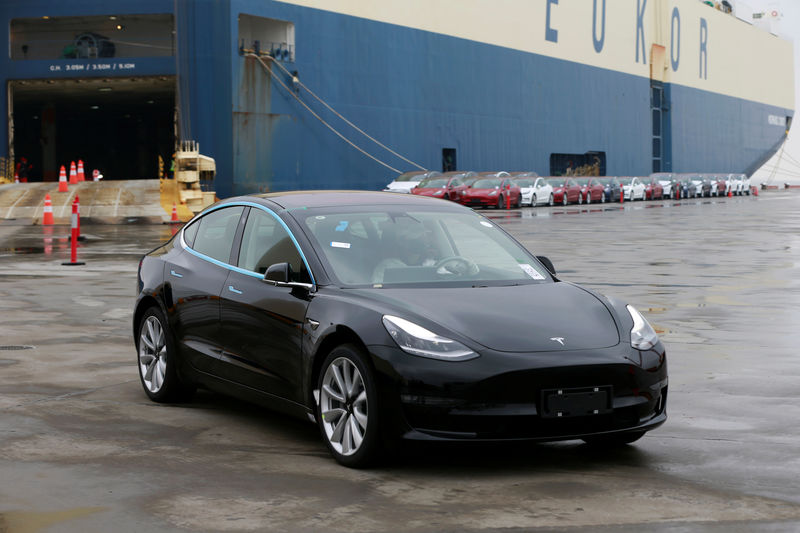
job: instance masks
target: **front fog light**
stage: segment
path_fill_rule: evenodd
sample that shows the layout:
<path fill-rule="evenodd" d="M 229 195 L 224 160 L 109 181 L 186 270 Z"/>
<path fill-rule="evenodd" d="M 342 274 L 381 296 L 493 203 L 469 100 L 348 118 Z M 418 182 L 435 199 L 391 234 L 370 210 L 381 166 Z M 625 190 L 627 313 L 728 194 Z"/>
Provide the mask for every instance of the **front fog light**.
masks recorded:
<path fill-rule="evenodd" d="M 431 358 L 450 361 L 462 361 L 477 358 L 478 354 L 456 341 L 438 335 L 418 325 L 404 319 L 389 315 L 384 315 L 382 321 L 388 332 L 401 349 L 410 354 Z"/>
<path fill-rule="evenodd" d="M 646 319 L 631 305 L 627 305 L 626 307 L 633 321 L 633 327 L 631 330 L 631 343 L 634 348 L 640 350 L 648 350 L 654 346 L 658 341 L 658 336 Z"/>

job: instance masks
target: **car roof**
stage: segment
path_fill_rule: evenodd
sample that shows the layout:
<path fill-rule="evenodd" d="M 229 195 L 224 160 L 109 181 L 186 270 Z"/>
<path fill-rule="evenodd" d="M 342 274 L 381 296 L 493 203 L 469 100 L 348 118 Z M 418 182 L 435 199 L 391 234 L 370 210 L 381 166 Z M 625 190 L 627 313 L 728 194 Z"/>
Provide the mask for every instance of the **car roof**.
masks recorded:
<path fill-rule="evenodd" d="M 269 207 L 277 206 L 286 209 L 326 207 L 352 205 L 392 205 L 437 207 L 461 207 L 454 203 L 447 203 L 437 199 L 415 195 L 386 192 L 347 190 L 310 190 L 306 191 L 290 191 L 251 195 L 235 197 L 220 201 L 220 204 L 247 201 L 255 201 Z"/>

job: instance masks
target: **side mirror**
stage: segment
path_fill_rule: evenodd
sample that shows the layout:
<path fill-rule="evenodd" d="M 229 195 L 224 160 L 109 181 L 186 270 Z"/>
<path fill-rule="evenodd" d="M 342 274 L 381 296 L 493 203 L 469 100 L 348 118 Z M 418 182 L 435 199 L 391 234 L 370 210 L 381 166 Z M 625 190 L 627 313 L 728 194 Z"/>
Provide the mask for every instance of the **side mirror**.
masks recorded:
<path fill-rule="evenodd" d="M 271 282 L 276 285 L 280 283 L 288 283 L 290 279 L 291 268 L 288 262 L 284 262 L 282 263 L 277 263 L 269 266 L 266 271 L 264 278 L 265 282 Z"/>
<path fill-rule="evenodd" d="M 547 257 L 543 256 L 536 256 L 536 259 L 540 261 L 548 270 L 552 275 L 556 275 L 556 271 L 553 265 L 553 264 Z"/>

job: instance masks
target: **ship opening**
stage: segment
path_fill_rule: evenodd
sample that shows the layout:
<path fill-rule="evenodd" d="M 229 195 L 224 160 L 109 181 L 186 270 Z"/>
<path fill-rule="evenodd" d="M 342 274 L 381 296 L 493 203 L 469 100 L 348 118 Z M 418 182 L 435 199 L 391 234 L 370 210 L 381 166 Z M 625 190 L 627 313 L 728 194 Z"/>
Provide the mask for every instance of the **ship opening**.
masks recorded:
<path fill-rule="evenodd" d="M 68 171 L 70 161 L 83 160 L 89 181 L 92 169 L 98 169 L 106 179 L 152 179 L 159 176 L 159 155 L 168 170 L 175 144 L 175 76 L 169 76 L 98 79 L 21 80 L 8 82 L 12 113 L 9 118 L 14 158 L 20 162 L 24 157 L 31 169 L 27 172 L 29 181 L 58 181 L 59 166 L 65 165 Z"/>

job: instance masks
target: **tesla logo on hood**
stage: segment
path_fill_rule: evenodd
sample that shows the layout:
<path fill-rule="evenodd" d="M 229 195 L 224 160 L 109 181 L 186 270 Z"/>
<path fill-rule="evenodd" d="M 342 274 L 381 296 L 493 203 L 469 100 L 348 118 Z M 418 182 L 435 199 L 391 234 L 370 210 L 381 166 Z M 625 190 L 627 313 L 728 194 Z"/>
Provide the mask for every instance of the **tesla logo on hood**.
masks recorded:
<path fill-rule="evenodd" d="M 564 338 L 562 337 L 553 337 L 549 340 L 557 342 L 563 346 L 565 344 L 564 342 Z"/>

